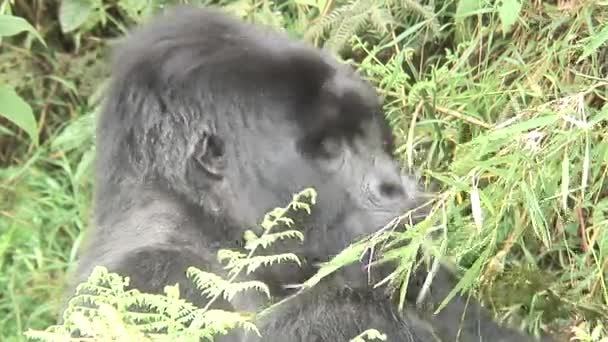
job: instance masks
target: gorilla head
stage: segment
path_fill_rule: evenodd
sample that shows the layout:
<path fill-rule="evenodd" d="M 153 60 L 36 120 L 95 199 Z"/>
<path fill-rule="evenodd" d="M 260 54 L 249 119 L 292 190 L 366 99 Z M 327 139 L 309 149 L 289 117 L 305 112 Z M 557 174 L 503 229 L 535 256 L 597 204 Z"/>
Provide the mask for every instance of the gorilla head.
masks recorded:
<path fill-rule="evenodd" d="M 292 245 L 293 251 L 304 259 L 319 260 L 335 254 L 362 235 L 375 231 L 406 210 L 418 205 L 414 182 L 402 176 L 392 156 L 392 136 L 381 109 L 381 104 L 372 87 L 346 65 L 337 63 L 334 58 L 268 29 L 245 24 L 214 11 L 194 11 L 189 8 L 178 8 L 156 22 L 134 32 L 118 51 L 114 68 L 114 79 L 98 129 L 98 145 L 97 224 L 104 227 L 129 205 L 141 201 L 141 190 L 156 191 L 188 208 L 190 218 L 198 220 L 206 239 L 221 242 L 240 240 L 244 230 L 254 228 L 268 210 L 288 202 L 292 194 L 307 187 L 313 187 L 318 192 L 318 202 L 310 215 L 297 225 L 307 238 L 304 245 Z M 297 274 L 280 272 L 291 281 L 300 280 L 309 275 L 298 270 Z"/>

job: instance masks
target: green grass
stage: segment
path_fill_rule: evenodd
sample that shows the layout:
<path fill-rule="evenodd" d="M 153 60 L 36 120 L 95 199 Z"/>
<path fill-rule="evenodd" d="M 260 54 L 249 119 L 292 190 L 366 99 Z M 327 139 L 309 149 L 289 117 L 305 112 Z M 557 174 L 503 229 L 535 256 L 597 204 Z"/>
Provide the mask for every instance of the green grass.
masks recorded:
<path fill-rule="evenodd" d="M 385 97 L 386 113 L 398 137 L 398 153 L 405 168 L 422 171 L 424 181 L 436 184 L 438 198 L 433 225 L 447 228 L 447 243 L 442 253 L 458 265 L 463 280 L 459 288 L 476 290 L 498 317 L 515 323 L 532 332 L 543 330 L 556 331 L 566 338 L 576 325 L 590 333 L 597 326 L 597 336 L 582 340 L 599 342 L 601 324 L 608 326 L 608 169 L 608 79 L 608 4 L 596 1 L 559 2 L 525 3 L 511 27 L 507 9 L 496 6 L 477 7 L 478 1 L 435 1 L 435 7 L 416 7 L 417 1 L 350 1 L 226 1 L 234 12 L 253 20 L 287 28 L 290 32 L 337 48 L 354 61 Z M 119 36 L 127 25 L 140 19 L 124 11 L 111 10 L 105 27 L 95 14 L 89 17 L 90 23 L 70 33 L 62 33 L 54 22 L 56 10 L 16 5 L 15 10 L 36 25 L 49 47 L 30 46 L 21 36 L 3 43 L 0 54 L 0 81 L 14 85 L 33 107 L 40 127 L 42 146 L 29 146 L 27 135 L 1 120 L 0 130 L 0 341 L 19 340 L 27 328 L 41 329 L 54 322 L 65 276 L 90 215 L 92 137 L 91 98 L 105 70 L 104 52 L 109 38 Z"/>
<path fill-rule="evenodd" d="M 75 168 L 65 156 L 53 154 L 41 149 L 20 167 L 15 167 L 2 170 L 2 194 L 3 200 L 0 250 L 3 257 L 0 262 L 0 283 L 3 289 L 0 299 L 0 334 L 2 340 L 16 339 L 16 335 L 30 327 L 40 327 L 54 322 L 58 308 L 59 301 L 63 295 L 62 288 L 67 268 L 73 261 L 81 231 L 86 225 L 88 218 L 90 184 L 86 180 L 82 185 Z"/>

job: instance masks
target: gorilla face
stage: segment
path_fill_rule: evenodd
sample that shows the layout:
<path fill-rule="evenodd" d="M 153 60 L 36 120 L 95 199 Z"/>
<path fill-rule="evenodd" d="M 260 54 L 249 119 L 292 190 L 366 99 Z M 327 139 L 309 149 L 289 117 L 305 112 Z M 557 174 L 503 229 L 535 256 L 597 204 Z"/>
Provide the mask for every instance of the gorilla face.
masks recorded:
<path fill-rule="evenodd" d="M 398 166 L 389 153 L 391 148 L 389 136 L 382 134 L 381 121 L 373 119 L 361 122 L 361 131 L 353 136 L 327 133 L 311 140 L 307 138 L 292 138 L 291 149 L 287 154 L 293 157 L 283 160 L 274 156 L 274 164 L 280 166 L 275 177 L 284 177 L 281 183 L 289 186 L 292 192 L 307 186 L 314 187 L 318 194 L 317 204 L 312 210 L 311 217 L 304 216 L 300 226 L 306 234 L 305 246 L 300 252 L 307 258 L 317 261 L 324 261 L 320 256 L 327 258 L 339 253 L 342 249 L 363 236 L 374 232 L 385 225 L 391 220 L 416 205 L 415 189 L 412 180 L 400 174 Z"/>
<path fill-rule="evenodd" d="M 320 89 L 331 94 L 321 101 L 302 105 L 300 101 L 274 100 L 275 106 L 266 107 L 255 122 L 233 124 L 240 134 L 234 136 L 218 127 L 217 135 L 198 143 L 192 156 L 197 167 L 204 166 L 206 180 L 215 178 L 211 193 L 222 193 L 226 201 L 216 207 L 225 210 L 221 216 L 230 216 L 243 229 L 256 229 L 263 215 L 274 207 L 286 204 L 292 194 L 308 187 L 313 187 L 319 194 L 311 215 L 298 216 L 295 227 L 305 234 L 304 245 L 287 242 L 280 247 L 283 252 L 288 250 L 297 254 L 301 259 L 314 262 L 325 261 L 361 237 L 376 231 L 404 212 L 419 206 L 421 200 L 413 180 L 401 174 L 398 166 L 391 153 L 393 148 L 391 131 L 384 118 L 379 101 L 373 89 L 351 70 L 338 65 L 334 74 Z M 284 273 L 284 278 L 292 281 L 309 277 L 311 272 L 294 271 Z M 251 96 L 264 96 L 263 92 L 250 92 Z"/>

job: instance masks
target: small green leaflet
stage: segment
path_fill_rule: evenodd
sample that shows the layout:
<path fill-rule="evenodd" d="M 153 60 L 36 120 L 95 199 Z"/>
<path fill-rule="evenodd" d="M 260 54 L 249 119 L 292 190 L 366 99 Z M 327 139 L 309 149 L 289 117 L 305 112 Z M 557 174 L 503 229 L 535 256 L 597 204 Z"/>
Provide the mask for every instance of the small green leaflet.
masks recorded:
<path fill-rule="evenodd" d="M 25 131 L 37 146 L 38 143 L 38 135 L 37 122 L 35 118 L 31 107 L 11 88 L 5 85 L 0 85 L 0 116 L 4 117 Z"/>
<path fill-rule="evenodd" d="M 476 14 L 478 10 L 482 8 L 482 0 L 460 0 L 457 6 L 455 15 L 457 23 L 461 23 L 466 17 Z"/>
<path fill-rule="evenodd" d="M 522 8 L 522 4 L 520 0 L 502 0 L 502 1 L 498 8 L 498 14 L 501 22 L 503 33 L 504 34 L 510 31 L 512 27 L 516 22 L 519 17 L 520 12 Z"/>
<path fill-rule="evenodd" d="M 0 15 L 0 37 L 7 37 L 15 35 L 20 33 L 26 31 L 32 34 L 44 45 L 46 45 L 44 41 L 34 27 L 29 24 L 26 20 L 20 17 L 9 15 Z"/>
<path fill-rule="evenodd" d="M 93 12 L 94 8 L 93 4 L 91 0 L 62 0 L 59 11 L 59 19 L 62 31 L 65 33 L 75 30 L 85 23 L 91 13 Z"/>
<path fill-rule="evenodd" d="M 578 61 L 579 62 L 594 53 L 608 41 L 608 25 L 606 25 L 600 32 L 593 35 L 585 39 L 585 43 L 583 52 Z"/>

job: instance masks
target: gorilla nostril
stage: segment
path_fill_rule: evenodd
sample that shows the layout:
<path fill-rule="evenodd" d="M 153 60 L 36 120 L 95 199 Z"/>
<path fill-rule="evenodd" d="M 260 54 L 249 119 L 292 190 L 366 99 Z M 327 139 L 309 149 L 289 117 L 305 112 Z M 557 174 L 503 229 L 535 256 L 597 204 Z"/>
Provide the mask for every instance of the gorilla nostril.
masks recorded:
<path fill-rule="evenodd" d="M 387 182 L 382 182 L 380 185 L 380 189 L 379 189 L 382 196 L 392 198 L 402 196 L 405 194 L 403 187 L 399 184 Z"/>

